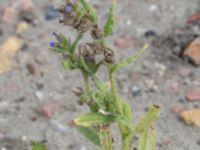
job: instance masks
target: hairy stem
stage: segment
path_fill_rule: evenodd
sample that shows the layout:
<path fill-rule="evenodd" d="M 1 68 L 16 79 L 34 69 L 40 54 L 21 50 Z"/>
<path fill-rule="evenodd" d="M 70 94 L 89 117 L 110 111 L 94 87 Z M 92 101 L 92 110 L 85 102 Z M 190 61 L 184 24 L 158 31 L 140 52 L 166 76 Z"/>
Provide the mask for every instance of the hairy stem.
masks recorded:
<path fill-rule="evenodd" d="M 74 53 L 79 41 L 83 38 L 83 33 L 79 33 L 72 45 L 71 48 L 71 53 L 74 54 Z"/>

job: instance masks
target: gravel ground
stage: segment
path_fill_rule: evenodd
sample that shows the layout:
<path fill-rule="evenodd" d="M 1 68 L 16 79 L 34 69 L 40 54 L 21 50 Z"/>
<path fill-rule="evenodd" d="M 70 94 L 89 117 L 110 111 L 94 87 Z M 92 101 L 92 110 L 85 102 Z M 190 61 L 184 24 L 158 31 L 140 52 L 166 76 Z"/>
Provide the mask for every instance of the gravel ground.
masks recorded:
<path fill-rule="evenodd" d="M 150 47 L 137 62 L 120 72 L 117 76 L 120 92 L 129 102 L 133 110 L 134 121 L 144 113 L 147 107 L 153 104 L 160 105 L 162 112 L 156 126 L 158 137 L 157 150 L 196 150 L 200 149 L 199 139 L 200 129 L 196 127 L 186 125 L 180 118 L 180 114 L 175 111 L 180 108 L 186 110 L 200 107 L 200 102 L 189 102 L 185 99 L 186 93 L 195 87 L 200 85 L 200 72 L 199 68 L 194 66 L 178 57 L 174 57 L 172 53 L 173 47 L 172 48 L 167 44 L 161 44 L 169 38 L 173 39 L 178 31 L 186 32 L 184 29 L 188 17 L 200 10 L 199 3 L 195 0 L 127 0 L 122 1 L 118 0 L 117 9 L 117 24 L 114 35 L 110 40 L 111 45 L 118 51 L 117 59 L 122 59 L 132 54 L 146 42 L 152 43 Z M 81 74 L 77 71 L 72 72 L 64 71 L 59 62 L 61 58 L 48 50 L 48 45 L 53 31 L 62 32 L 74 39 L 75 32 L 69 28 L 63 27 L 57 23 L 58 19 L 52 20 L 45 20 L 45 11 L 48 5 L 53 5 L 58 6 L 62 1 L 57 0 L 52 3 L 46 0 L 34 0 L 35 5 L 33 13 L 36 17 L 34 25 L 29 25 L 28 31 L 19 36 L 27 43 L 24 48 L 18 52 L 14 60 L 15 64 L 11 71 L 4 73 L 0 77 L 0 148 L 10 150 L 30 150 L 30 141 L 41 141 L 45 142 L 49 150 L 94 150 L 98 149 L 67 124 L 70 119 L 88 110 L 86 106 L 78 106 L 76 103 L 76 98 L 71 91 L 72 88 L 83 84 Z M 3 33 L 0 37 L 0 42 L 2 43 L 11 36 L 16 35 L 15 30 L 15 26 L 19 21 L 19 17 L 11 23 L 4 23 L 0 18 L 0 29 Z M 109 1 L 91 0 L 97 7 L 99 14 L 102 14 L 101 21 L 105 21 L 106 13 L 105 8 L 108 7 Z M 42 107 L 52 105 L 57 107 L 54 115 L 49 120 L 41 111 Z M 123 37 L 124 38 L 131 37 L 131 46 L 125 49 L 121 49 L 115 42 Z M 154 31 L 157 36 L 152 38 L 145 38 L 144 35 L 147 31 Z M 0 0 L 1 8 L 9 2 L 5 0 Z M 101 76 L 105 76 L 103 71 Z"/>

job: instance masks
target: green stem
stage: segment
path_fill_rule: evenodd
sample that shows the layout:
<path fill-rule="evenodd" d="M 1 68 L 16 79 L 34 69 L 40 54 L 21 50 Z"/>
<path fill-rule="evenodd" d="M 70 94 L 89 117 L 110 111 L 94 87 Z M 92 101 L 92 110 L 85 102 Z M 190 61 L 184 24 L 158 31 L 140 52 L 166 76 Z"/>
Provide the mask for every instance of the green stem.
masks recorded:
<path fill-rule="evenodd" d="M 90 93 L 90 89 L 89 76 L 87 76 L 87 74 L 83 72 L 82 72 L 85 83 L 85 87 L 86 93 Z"/>
<path fill-rule="evenodd" d="M 72 45 L 71 48 L 71 53 L 74 54 L 74 53 L 79 41 L 83 38 L 83 33 L 79 33 Z"/>

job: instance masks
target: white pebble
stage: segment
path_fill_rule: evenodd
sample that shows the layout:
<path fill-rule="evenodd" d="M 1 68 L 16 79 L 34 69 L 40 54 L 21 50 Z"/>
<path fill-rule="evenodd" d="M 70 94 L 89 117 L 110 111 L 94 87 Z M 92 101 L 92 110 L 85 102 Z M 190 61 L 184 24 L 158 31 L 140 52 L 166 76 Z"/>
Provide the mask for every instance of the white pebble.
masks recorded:
<path fill-rule="evenodd" d="M 40 91 L 38 91 L 34 94 L 36 94 L 36 96 L 39 100 L 43 100 L 44 98 L 44 96 L 42 92 Z"/>

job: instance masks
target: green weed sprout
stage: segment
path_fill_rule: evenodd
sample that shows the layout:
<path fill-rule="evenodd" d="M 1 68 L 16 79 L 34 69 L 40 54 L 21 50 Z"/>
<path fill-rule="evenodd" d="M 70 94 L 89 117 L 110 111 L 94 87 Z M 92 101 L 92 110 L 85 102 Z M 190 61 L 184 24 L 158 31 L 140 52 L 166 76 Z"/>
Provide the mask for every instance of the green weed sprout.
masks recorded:
<path fill-rule="evenodd" d="M 82 73 L 85 84 L 84 89 L 79 87 L 72 91 L 78 96 L 80 105 L 88 105 L 90 112 L 84 114 L 72 120 L 72 125 L 88 139 L 103 150 L 114 150 L 114 139 L 116 138 L 111 135 L 111 124 L 117 123 L 120 132 L 121 146 L 121 150 L 132 150 L 133 136 L 139 136 L 137 150 L 155 150 L 156 140 L 156 132 L 153 126 L 157 119 L 160 113 L 160 108 L 157 106 L 150 107 L 145 115 L 134 125 L 132 123 L 132 112 L 129 104 L 119 95 L 115 76 L 118 71 L 126 67 L 137 59 L 147 47 L 147 44 L 133 56 L 120 62 L 115 62 L 115 53 L 109 46 L 107 40 L 108 36 L 112 35 L 115 21 L 114 11 L 115 13 L 115 1 L 113 0 L 108 16 L 103 29 L 99 29 L 97 15 L 94 8 L 89 3 L 87 0 L 81 0 L 74 2 L 67 0 L 67 2 L 57 9 L 64 17 L 58 21 L 63 25 L 73 27 L 77 32 L 77 38 L 72 42 L 69 40 L 62 34 L 54 32 L 53 34 L 56 40 L 50 42 L 50 50 L 61 54 L 64 56 L 62 62 L 63 67 L 67 70 L 73 70 L 78 69 Z M 111 86 L 110 87 L 98 77 L 98 71 L 101 66 L 106 67 L 109 80 Z M 80 45 L 79 41 L 83 39 L 84 35 L 90 33 L 92 41 Z M 90 85 L 94 85 L 93 89 Z"/>

